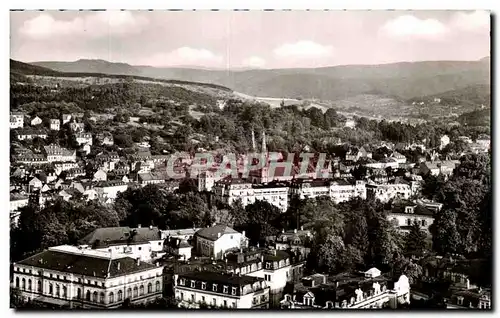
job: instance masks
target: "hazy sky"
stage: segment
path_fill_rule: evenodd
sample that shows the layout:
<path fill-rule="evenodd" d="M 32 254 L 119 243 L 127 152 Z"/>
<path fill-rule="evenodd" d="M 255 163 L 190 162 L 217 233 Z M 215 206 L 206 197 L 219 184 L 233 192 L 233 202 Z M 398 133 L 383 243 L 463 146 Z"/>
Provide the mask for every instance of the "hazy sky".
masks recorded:
<path fill-rule="evenodd" d="M 313 67 L 349 64 L 375 64 L 402 61 L 437 60 L 476 60 L 490 54 L 490 17 L 488 12 L 456 11 L 261 11 L 102 11 L 25 11 L 11 13 L 11 58 L 27 62 L 38 61 L 73 61 L 83 58 L 102 59 L 139 65 L 166 66 L 198 66 L 218 68 L 230 68 L 251 67 L 260 68 Z"/>

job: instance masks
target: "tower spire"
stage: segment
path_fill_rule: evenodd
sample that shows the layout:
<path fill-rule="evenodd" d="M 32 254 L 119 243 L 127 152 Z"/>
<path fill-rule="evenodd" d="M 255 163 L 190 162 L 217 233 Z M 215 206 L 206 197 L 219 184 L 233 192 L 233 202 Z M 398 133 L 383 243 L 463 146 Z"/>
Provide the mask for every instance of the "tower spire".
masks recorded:
<path fill-rule="evenodd" d="M 263 131 L 262 144 L 262 152 L 265 153 L 267 152 L 266 138 L 265 131 Z"/>
<path fill-rule="evenodd" d="M 252 143 L 252 149 L 254 153 L 256 150 L 256 144 L 254 131 L 253 128 L 251 133 Z"/>

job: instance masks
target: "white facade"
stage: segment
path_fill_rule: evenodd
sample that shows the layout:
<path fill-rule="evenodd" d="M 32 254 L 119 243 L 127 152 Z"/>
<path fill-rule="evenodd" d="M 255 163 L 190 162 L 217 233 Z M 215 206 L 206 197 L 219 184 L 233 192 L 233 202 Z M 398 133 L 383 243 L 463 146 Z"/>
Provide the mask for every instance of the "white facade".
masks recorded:
<path fill-rule="evenodd" d="M 56 119 L 51 119 L 50 122 L 50 129 L 53 130 L 59 131 L 60 129 L 60 120 Z"/>
<path fill-rule="evenodd" d="M 119 184 L 112 185 L 108 185 L 100 187 L 96 187 L 96 191 L 101 192 L 104 198 L 110 202 L 113 202 L 116 198 L 118 194 L 118 193 L 126 191 L 128 187 L 128 183 L 117 183 Z"/>
<path fill-rule="evenodd" d="M 424 215 L 408 213 L 388 213 L 387 218 L 395 224 L 398 228 L 404 227 L 408 227 L 416 223 L 420 226 L 420 228 L 428 233 L 429 231 L 429 226 L 433 224 L 434 220 L 434 217 L 429 215 Z M 399 229 L 403 232 L 407 232 L 410 230 L 403 230 Z"/>
<path fill-rule="evenodd" d="M 214 259 L 220 259 L 224 256 L 222 255 L 229 250 L 240 249 L 242 246 L 242 242 L 244 239 L 243 233 L 235 233 L 221 234 L 219 238 L 215 240 L 208 239 L 200 236 L 196 236 L 196 250 L 200 255 L 205 256 L 214 257 Z"/>
<path fill-rule="evenodd" d="M 250 183 L 235 183 L 233 184 L 217 184 L 214 188 L 215 194 L 220 197 L 229 204 L 233 204 L 236 200 L 241 200 L 243 206 L 245 206 L 253 203 L 257 200 L 265 201 L 279 208 L 284 213 L 288 208 L 288 197 L 289 187 L 282 185 L 264 185 L 266 186 L 258 185 L 253 185 Z"/>
<path fill-rule="evenodd" d="M 110 277 L 106 277 L 90 275 L 83 275 L 72 272 L 71 268 L 64 271 L 47 268 L 41 259 L 42 264 L 37 266 L 25 265 L 23 261 L 18 264 L 14 263 L 14 273 L 12 287 L 20 290 L 25 300 L 37 300 L 45 303 L 67 305 L 73 308 L 117 308 L 121 306 L 126 298 L 130 298 L 132 303 L 147 303 L 162 297 L 163 287 L 163 267 L 157 266 L 150 266 L 138 271 L 126 272 L 122 275 Z M 81 250 L 72 246 L 61 246 L 48 249 L 50 251 L 61 252 L 75 255 L 81 255 L 101 259 L 109 259 L 109 263 L 119 267 L 120 261 L 125 256 L 90 250 Z"/>
<path fill-rule="evenodd" d="M 388 201 L 397 197 L 404 199 L 409 199 L 413 193 L 411 185 L 406 184 L 392 184 L 376 185 L 372 184 L 367 186 L 367 196 L 369 197 L 371 196 L 383 202 L 388 202 Z"/>
<path fill-rule="evenodd" d="M 447 146 L 450 142 L 450 138 L 446 135 L 443 135 L 440 139 L 440 149 L 442 149 Z"/>
<path fill-rule="evenodd" d="M 22 114 L 11 114 L 10 117 L 10 128 L 13 129 L 18 128 L 22 128 L 24 125 L 24 115 Z"/>
<path fill-rule="evenodd" d="M 366 191 L 365 182 L 359 180 L 352 184 L 344 181 L 335 181 L 320 183 L 304 183 L 293 189 L 292 193 L 296 195 L 301 199 L 310 198 L 316 198 L 324 196 L 328 196 L 336 203 L 348 201 L 356 197 L 366 199 Z"/>
<path fill-rule="evenodd" d="M 74 136 L 76 137 L 76 141 L 78 144 L 79 145 L 92 145 L 92 134 L 88 133 L 78 133 Z"/>

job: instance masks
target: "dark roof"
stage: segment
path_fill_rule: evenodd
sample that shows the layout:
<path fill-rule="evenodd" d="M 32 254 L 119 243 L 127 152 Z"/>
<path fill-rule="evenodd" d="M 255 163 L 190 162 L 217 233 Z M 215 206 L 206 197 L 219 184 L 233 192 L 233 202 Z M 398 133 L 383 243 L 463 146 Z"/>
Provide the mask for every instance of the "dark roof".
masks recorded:
<path fill-rule="evenodd" d="M 414 212 L 411 214 L 416 215 L 422 215 L 433 216 L 434 212 L 425 206 L 424 205 L 405 200 L 400 200 L 395 202 L 394 202 L 393 206 L 391 210 L 391 213 L 402 214 L 407 214 L 409 213 L 405 213 L 405 208 L 408 207 L 414 207 Z"/>
<path fill-rule="evenodd" d="M 110 277 L 116 277 L 131 273 L 143 271 L 151 269 L 156 266 L 143 262 L 138 263 L 132 258 L 126 257 L 115 259 L 96 257 L 88 255 L 81 255 L 51 250 L 47 250 L 42 252 L 21 261 L 17 264 L 20 264 L 52 270 L 80 275 L 93 276 L 101 278 Z M 118 262 L 120 265 L 120 269 L 118 269 Z"/>
<path fill-rule="evenodd" d="M 79 244 L 94 245 L 98 247 L 105 247 L 118 244 L 135 244 L 146 243 L 153 240 L 161 240 L 161 233 L 157 227 L 149 228 L 140 228 L 132 229 L 128 227 L 110 227 L 106 228 L 98 228 L 83 238 Z"/>
<path fill-rule="evenodd" d="M 245 275 L 241 276 L 229 274 L 224 274 L 216 272 L 208 271 L 201 272 L 195 272 L 179 274 L 179 278 L 184 278 L 213 283 L 226 284 L 234 286 L 243 286 L 257 282 L 263 281 L 264 279 Z"/>
<path fill-rule="evenodd" d="M 219 238 L 218 233 L 222 234 L 221 235 L 233 233 L 238 233 L 238 232 L 231 228 L 225 225 L 221 224 L 206 228 L 201 229 L 195 233 L 197 235 L 204 238 L 215 241 Z"/>

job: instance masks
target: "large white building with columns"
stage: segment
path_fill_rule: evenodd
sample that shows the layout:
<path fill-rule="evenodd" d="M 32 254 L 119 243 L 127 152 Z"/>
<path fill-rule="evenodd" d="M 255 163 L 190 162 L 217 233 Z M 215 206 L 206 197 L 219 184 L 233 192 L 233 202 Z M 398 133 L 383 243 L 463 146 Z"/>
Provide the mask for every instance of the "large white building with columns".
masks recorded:
<path fill-rule="evenodd" d="M 12 287 L 20 291 L 25 301 L 33 301 L 56 306 L 72 308 L 103 309 L 117 308 L 121 307 L 126 299 L 135 304 L 146 304 L 162 297 L 163 285 L 163 267 L 143 262 L 124 255 L 63 245 L 51 248 L 21 261 L 13 264 Z"/>

